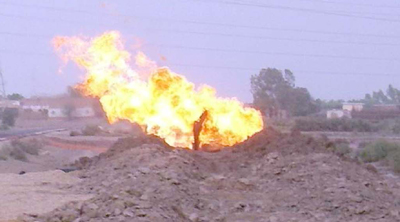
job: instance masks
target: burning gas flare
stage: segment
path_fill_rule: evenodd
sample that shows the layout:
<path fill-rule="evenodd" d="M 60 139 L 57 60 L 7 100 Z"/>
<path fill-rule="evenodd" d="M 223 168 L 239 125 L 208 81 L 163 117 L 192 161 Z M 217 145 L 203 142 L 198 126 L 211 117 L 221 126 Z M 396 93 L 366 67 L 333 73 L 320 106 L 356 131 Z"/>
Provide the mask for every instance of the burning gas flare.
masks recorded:
<path fill-rule="evenodd" d="M 194 84 L 186 80 L 184 76 L 174 73 L 165 67 L 157 67 L 156 63 L 148 59 L 144 53 L 139 52 L 132 58 L 131 54 L 125 50 L 119 32 L 113 31 L 91 39 L 82 37 L 55 37 L 52 43 L 58 53 L 65 63 L 71 60 L 86 71 L 85 80 L 75 87 L 85 94 L 99 99 L 110 123 L 120 120 L 128 120 L 141 126 L 146 133 L 156 135 L 164 139 L 169 145 L 177 147 L 192 148 L 194 140 L 194 125 L 206 110 L 207 115 L 202 123 L 202 129 L 199 136 L 202 145 L 208 144 L 217 147 L 230 146 L 243 141 L 263 128 L 263 122 L 260 112 L 254 109 L 246 107 L 236 99 L 228 99 L 218 98 L 214 89 L 208 86 L 202 86 L 196 90 Z M 132 59 L 134 59 L 134 65 L 132 65 Z"/>

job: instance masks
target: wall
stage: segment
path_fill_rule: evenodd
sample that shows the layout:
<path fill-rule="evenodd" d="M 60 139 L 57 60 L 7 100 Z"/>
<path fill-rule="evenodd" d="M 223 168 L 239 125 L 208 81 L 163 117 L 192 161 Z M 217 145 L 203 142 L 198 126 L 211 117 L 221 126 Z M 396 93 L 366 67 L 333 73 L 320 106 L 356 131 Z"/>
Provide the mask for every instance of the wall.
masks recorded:
<path fill-rule="evenodd" d="M 65 113 L 64 109 L 60 108 L 49 108 L 48 110 L 48 114 L 49 118 L 65 118 L 67 117 Z"/>
<path fill-rule="evenodd" d="M 84 108 L 79 108 L 75 109 L 75 110 L 72 115 L 75 117 L 94 117 L 95 115 L 94 109 L 91 107 L 82 107 Z"/>

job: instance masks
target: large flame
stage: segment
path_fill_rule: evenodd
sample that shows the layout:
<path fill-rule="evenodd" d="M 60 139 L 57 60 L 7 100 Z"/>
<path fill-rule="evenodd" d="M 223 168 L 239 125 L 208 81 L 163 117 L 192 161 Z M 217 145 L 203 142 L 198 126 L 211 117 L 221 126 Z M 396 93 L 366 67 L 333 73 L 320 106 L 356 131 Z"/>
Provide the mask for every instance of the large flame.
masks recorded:
<path fill-rule="evenodd" d="M 169 144 L 176 147 L 191 148 L 194 140 L 193 131 L 194 124 L 205 110 L 208 114 L 204 123 L 199 137 L 202 145 L 207 144 L 218 146 L 229 146 L 243 141 L 263 128 L 263 123 L 261 115 L 257 110 L 246 107 L 236 99 L 224 99 L 216 97 L 214 89 L 208 86 L 203 86 L 196 90 L 194 84 L 187 81 L 185 77 L 172 72 L 166 67 L 157 67 L 156 63 L 148 59 L 144 53 L 138 52 L 134 58 L 135 64 L 131 65 L 132 56 L 124 47 L 118 32 L 112 31 L 92 39 L 80 37 L 55 37 L 52 42 L 56 50 L 65 62 L 72 60 L 86 71 L 86 76 L 84 82 L 76 86 L 80 90 L 86 95 L 99 98 L 110 123 L 123 119 L 139 124 L 147 133 L 156 135 L 164 139 Z"/>

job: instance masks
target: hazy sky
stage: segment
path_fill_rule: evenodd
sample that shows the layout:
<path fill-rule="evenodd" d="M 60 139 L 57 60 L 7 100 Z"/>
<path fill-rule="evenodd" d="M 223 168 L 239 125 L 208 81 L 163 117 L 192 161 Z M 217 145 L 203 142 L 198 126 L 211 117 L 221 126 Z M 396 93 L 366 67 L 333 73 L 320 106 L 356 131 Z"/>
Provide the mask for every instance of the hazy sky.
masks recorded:
<path fill-rule="evenodd" d="M 6 82 L 7 93 L 17 92 L 27 96 L 57 94 L 64 92 L 67 85 L 77 83 L 84 73 L 70 64 L 63 74 L 58 74 L 60 63 L 50 44 L 52 37 L 58 35 L 77 35 L 94 36 L 110 30 L 120 31 L 130 50 L 138 39 L 142 44 L 141 50 L 161 65 L 169 66 L 172 70 L 183 75 L 196 84 L 204 83 L 216 87 L 219 96 L 236 97 L 248 103 L 252 100 L 249 77 L 263 68 L 272 67 L 280 69 L 291 69 L 295 74 L 298 86 L 307 87 L 315 98 L 332 99 L 342 99 L 361 98 L 366 93 L 374 90 L 386 88 L 389 83 L 400 88 L 400 2 L 395 0 L 228 0 L 115 0 L 111 1 L 77 0 L 0 0 L 0 62 Z"/>

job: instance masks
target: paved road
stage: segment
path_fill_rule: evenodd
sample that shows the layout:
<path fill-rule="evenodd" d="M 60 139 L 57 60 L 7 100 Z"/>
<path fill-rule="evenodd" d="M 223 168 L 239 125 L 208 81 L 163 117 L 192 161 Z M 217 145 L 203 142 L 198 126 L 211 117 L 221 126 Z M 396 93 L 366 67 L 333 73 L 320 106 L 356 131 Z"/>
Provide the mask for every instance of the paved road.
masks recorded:
<path fill-rule="evenodd" d="M 13 129 L 5 131 L 0 131 L 0 141 L 16 138 L 43 134 L 56 131 L 62 131 L 66 129 L 64 129 L 53 127 L 41 127 L 43 128 L 39 128 L 21 129 Z"/>

